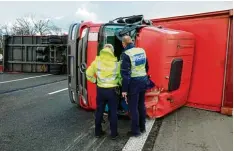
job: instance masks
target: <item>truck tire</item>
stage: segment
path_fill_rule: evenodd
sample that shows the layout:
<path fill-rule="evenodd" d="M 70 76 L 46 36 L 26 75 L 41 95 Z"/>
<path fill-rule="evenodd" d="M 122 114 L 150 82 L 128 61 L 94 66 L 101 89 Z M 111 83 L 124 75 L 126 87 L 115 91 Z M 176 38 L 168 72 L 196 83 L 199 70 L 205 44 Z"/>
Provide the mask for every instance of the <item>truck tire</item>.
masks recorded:
<path fill-rule="evenodd" d="M 61 38 L 57 35 L 49 35 L 48 38 L 51 39 L 56 39 Z"/>
<path fill-rule="evenodd" d="M 48 40 L 50 44 L 62 44 L 62 40 L 61 37 L 54 35 L 52 35 L 48 37 Z"/>
<path fill-rule="evenodd" d="M 49 39 L 49 43 L 52 44 L 62 44 L 62 40 L 60 39 Z"/>

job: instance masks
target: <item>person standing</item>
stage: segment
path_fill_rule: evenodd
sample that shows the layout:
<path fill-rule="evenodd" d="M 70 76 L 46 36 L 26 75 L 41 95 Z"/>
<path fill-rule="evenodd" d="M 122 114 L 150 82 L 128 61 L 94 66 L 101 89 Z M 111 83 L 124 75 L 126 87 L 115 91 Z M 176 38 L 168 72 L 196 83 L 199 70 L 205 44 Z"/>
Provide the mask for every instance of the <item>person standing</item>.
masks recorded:
<path fill-rule="evenodd" d="M 145 126 L 146 119 L 145 98 L 145 92 L 147 88 L 148 76 L 147 77 L 148 67 L 148 63 L 145 51 L 144 49 L 135 47 L 130 36 L 124 36 L 122 39 L 122 44 L 124 48 L 124 50 L 121 56 L 121 65 L 122 87 L 122 97 L 124 97 L 128 104 L 129 109 L 131 117 L 131 131 L 128 132 L 128 135 L 137 137 L 138 136 L 146 131 Z"/>
<path fill-rule="evenodd" d="M 114 49 L 112 45 L 110 44 L 106 44 L 102 50 L 100 51 L 100 55 L 96 57 L 96 58 L 91 64 L 86 71 L 86 75 L 87 79 L 93 83 L 97 83 L 97 95 L 96 99 L 97 107 L 95 115 L 95 136 L 98 138 L 105 134 L 106 133 L 102 130 L 102 126 L 101 124 L 103 120 L 103 115 L 105 108 L 106 103 L 108 104 L 109 112 L 110 127 L 111 133 L 111 137 L 112 139 L 116 139 L 118 135 L 117 126 L 117 120 L 118 120 L 117 116 L 118 94 L 117 96 L 116 89 L 118 88 L 120 81 L 121 77 L 120 76 L 120 67 L 119 63 L 117 59 L 114 55 Z"/>

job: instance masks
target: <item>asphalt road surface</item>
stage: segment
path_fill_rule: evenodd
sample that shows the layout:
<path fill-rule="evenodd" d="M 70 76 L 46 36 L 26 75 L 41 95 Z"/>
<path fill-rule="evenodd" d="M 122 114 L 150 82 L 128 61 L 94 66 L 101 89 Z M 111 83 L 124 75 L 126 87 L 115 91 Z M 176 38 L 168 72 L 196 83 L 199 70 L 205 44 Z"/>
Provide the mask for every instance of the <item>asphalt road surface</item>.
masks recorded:
<path fill-rule="evenodd" d="M 67 89 L 67 83 L 66 76 L 62 75 L 28 74 L 1 74 L 0 79 L 0 150 L 7 151 L 27 151 L 37 150 L 40 151 L 55 151 L 59 150 L 63 151 L 82 150 L 101 150 L 99 151 L 108 150 L 122 150 L 129 139 L 126 135 L 126 133 L 129 129 L 130 123 L 129 119 L 124 118 L 120 118 L 118 125 L 120 136 L 117 140 L 114 141 L 110 139 L 109 134 L 99 139 L 94 137 L 94 112 L 86 111 L 70 103 Z M 109 133 L 109 125 L 107 121 L 104 125 L 104 130 Z"/>
<path fill-rule="evenodd" d="M 84 151 L 90 151 L 94 150 L 101 151 L 116 151 L 125 150 L 136 151 L 144 150 L 148 151 L 153 150 L 164 150 L 173 151 L 176 149 L 169 146 L 175 146 L 174 140 L 176 136 L 180 136 L 175 131 L 176 125 L 172 122 L 177 112 L 159 120 L 147 120 L 147 133 L 138 138 L 130 138 L 126 136 L 126 132 L 129 130 L 130 122 L 128 118 L 119 118 L 118 125 L 120 136 L 117 140 L 111 140 L 109 136 L 109 125 L 107 121 L 103 126 L 108 135 L 98 139 L 94 137 L 94 112 L 84 110 L 70 103 L 67 88 L 67 81 L 65 75 L 33 74 L 4 74 L 0 74 L 0 151 Z M 187 108 L 182 108 L 178 112 L 180 120 L 177 122 L 184 126 L 182 127 L 190 126 L 190 130 L 194 128 L 191 126 L 192 118 L 197 118 L 197 110 L 192 111 Z M 231 117 L 222 117 L 228 122 L 224 123 L 228 135 L 221 138 L 232 139 L 232 136 L 228 134 L 232 132 L 230 124 Z M 187 129 L 180 129 L 183 140 L 187 140 L 191 139 L 191 133 L 186 133 Z M 196 145 L 189 146 L 191 147 L 179 148 L 177 151 L 189 149 L 198 150 Z M 178 144 L 183 146 L 183 142 L 179 140 Z M 188 115 L 191 121 L 186 122 Z M 214 114 L 209 112 L 209 119 L 212 119 L 210 114 Z M 190 125 L 181 123 L 181 122 L 190 123 Z M 231 146 L 229 142 L 223 145 L 227 145 Z M 220 127 L 216 127 L 217 129 L 222 128 L 222 123 Z M 203 151 L 210 151 L 209 148 Z M 200 127 L 194 127 L 198 130 Z M 216 112 L 214 116 L 218 116 Z M 191 113 L 186 115 L 186 112 Z M 201 117 L 203 115 L 199 112 Z"/>

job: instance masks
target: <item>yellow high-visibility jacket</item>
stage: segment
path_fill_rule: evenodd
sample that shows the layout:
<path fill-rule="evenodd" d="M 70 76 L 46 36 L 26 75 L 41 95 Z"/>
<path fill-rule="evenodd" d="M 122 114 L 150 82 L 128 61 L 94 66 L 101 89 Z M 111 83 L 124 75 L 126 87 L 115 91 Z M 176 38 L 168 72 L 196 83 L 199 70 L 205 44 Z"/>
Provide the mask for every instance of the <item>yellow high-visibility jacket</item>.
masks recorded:
<path fill-rule="evenodd" d="M 96 57 L 94 61 L 91 64 L 86 71 L 86 75 L 87 79 L 88 80 L 93 83 L 96 83 L 97 80 L 97 83 L 98 87 L 107 88 L 116 87 L 120 85 L 121 83 L 120 69 L 120 65 L 117 59 L 111 49 L 107 48 L 105 48 L 100 51 L 100 55 Z"/>

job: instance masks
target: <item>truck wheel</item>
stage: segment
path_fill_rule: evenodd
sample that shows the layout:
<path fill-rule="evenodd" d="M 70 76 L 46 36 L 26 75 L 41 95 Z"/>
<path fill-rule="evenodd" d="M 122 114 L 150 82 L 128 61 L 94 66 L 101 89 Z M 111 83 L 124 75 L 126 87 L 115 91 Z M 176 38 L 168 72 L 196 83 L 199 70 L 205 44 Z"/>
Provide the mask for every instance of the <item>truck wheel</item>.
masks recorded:
<path fill-rule="evenodd" d="M 53 35 L 51 35 L 51 37 L 50 35 L 48 39 L 50 44 L 62 44 L 62 40 L 61 37 Z"/>
<path fill-rule="evenodd" d="M 49 39 L 49 43 L 52 44 L 62 44 L 62 40 L 60 39 Z"/>
<path fill-rule="evenodd" d="M 57 35 L 49 35 L 48 38 L 51 39 L 58 39 L 61 38 Z"/>

